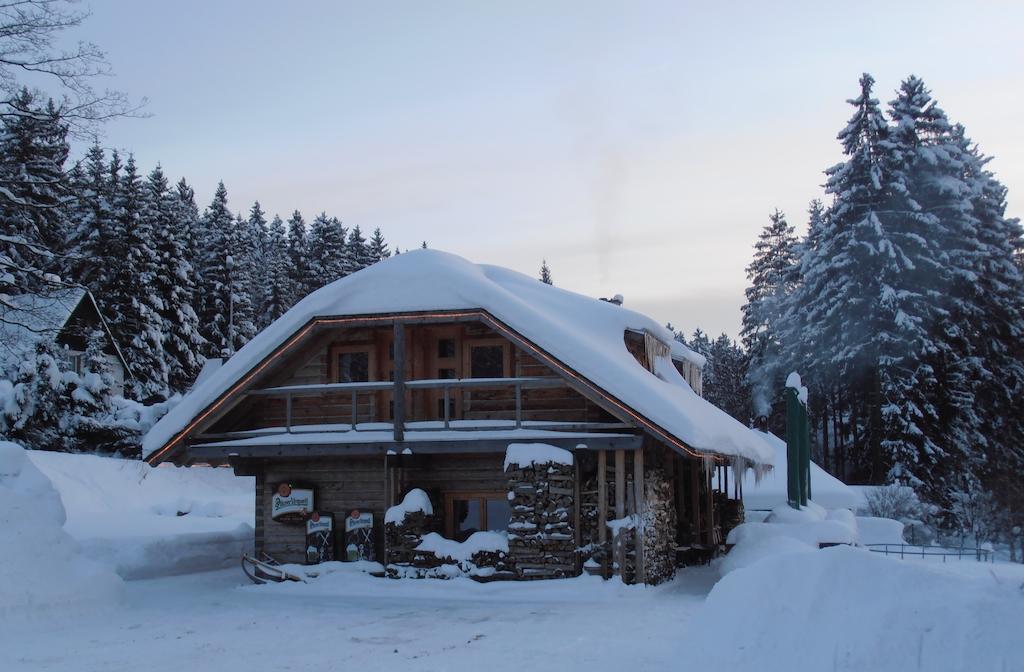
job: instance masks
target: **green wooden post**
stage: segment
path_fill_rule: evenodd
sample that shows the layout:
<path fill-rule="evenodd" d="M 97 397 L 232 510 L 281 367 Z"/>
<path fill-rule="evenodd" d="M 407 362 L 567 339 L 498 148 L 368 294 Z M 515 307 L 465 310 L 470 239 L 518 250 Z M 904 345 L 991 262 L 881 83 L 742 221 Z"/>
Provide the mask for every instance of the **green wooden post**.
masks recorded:
<path fill-rule="evenodd" d="M 798 400 L 799 432 L 799 458 L 800 502 L 802 506 L 806 506 L 810 497 L 810 486 L 809 463 L 810 461 L 808 416 L 807 412 L 806 405 Z"/>
<path fill-rule="evenodd" d="M 787 454 L 787 488 L 788 502 L 791 507 L 799 509 L 801 500 L 800 473 L 801 468 L 800 433 L 800 412 L 802 405 L 799 400 L 797 390 L 788 386 L 785 391 L 786 403 L 786 432 Z"/>

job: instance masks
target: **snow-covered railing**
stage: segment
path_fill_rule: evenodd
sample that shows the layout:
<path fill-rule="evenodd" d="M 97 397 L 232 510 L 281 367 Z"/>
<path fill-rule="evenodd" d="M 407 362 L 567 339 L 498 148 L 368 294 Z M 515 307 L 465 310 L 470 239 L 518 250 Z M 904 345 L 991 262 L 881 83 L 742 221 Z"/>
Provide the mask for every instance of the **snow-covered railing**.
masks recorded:
<path fill-rule="evenodd" d="M 506 378 L 428 379 L 405 381 L 355 382 L 285 386 L 281 386 L 250 391 L 248 395 L 285 398 L 285 432 L 292 433 L 292 398 L 327 395 L 348 392 L 351 396 L 351 414 L 350 431 L 358 431 L 358 397 L 359 393 L 390 392 L 400 394 L 406 389 L 420 390 L 439 389 L 443 391 L 443 430 L 451 429 L 450 404 L 450 393 L 452 389 L 491 389 L 512 387 L 514 391 L 514 424 L 517 429 L 522 428 L 522 390 L 529 389 L 564 387 L 567 383 L 560 378 L 530 377 L 510 377 Z M 396 411 L 393 428 L 397 436 L 405 431 L 405 419 L 396 404 Z"/>
<path fill-rule="evenodd" d="M 941 557 L 943 562 L 946 562 L 946 558 L 956 558 L 960 560 L 973 558 L 979 562 L 994 562 L 994 555 L 991 550 L 978 547 L 973 548 L 965 547 L 922 546 L 902 544 L 881 544 L 865 544 L 866 548 L 871 551 L 888 555 L 896 555 L 902 558 L 918 558 Z"/>

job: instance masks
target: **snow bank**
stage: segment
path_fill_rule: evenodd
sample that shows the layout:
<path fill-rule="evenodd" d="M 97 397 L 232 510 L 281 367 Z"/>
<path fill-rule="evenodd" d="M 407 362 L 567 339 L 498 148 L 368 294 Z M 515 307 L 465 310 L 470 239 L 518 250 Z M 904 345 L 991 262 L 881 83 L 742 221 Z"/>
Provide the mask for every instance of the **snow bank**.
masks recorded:
<path fill-rule="evenodd" d="M 311 293 L 254 338 L 184 398 L 143 439 L 143 455 L 148 456 L 165 445 L 197 415 L 310 320 L 317 317 L 417 311 L 483 309 L 534 342 L 539 347 L 695 450 L 744 457 L 758 463 L 771 462 L 772 452 L 742 424 L 697 395 L 676 370 L 667 354 L 654 362 L 655 375 L 640 365 L 625 347 L 624 334 L 627 329 L 649 333 L 665 344 L 671 344 L 674 335 L 650 317 L 615 305 L 538 282 L 535 278 L 502 267 L 474 264 L 458 256 L 434 250 L 417 250 L 391 257 Z"/>
<path fill-rule="evenodd" d="M 1024 637 L 1007 623 L 1020 623 L 1024 617 L 1024 600 L 1015 582 L 998 582 L 990 575 L 980 574 L 975 578 L 956 575 L 918 563 L 903 562 L 854 548 L 841 546 L 812 552 L 787 552 L 732 572 L 716 584 L 703 607 L 688 621 L 678 650 L 687 654 L 687 668 L 767 672 L 799 670 L 864 670 L 902 672 L 906 670 L 1016 670 L 1024 659 Z"/>
<path fill-rule="evenodd" d="M 509 549 L 507 537 L 504 533 L 489 531 L 479 531 L 474 533 L 463 542 L 459 542 L 442 537 L 440 534 L 432 532 L 423 536 L 421 542 L 415 550 L 434 554 L 437 558 L 449 558 L 459 563 L 469 562 L 474 554 L 480 552 L 496 552 L 507 553 Z"/>
<path fill-rule="evenodd" d="M 509 467 L 514 465 L 520 467 L 530 467 L 540 464 L 546 464 L 551 463 L 567 465 L 573 465 L 573 456 L 571 452 L 548 444 L 538 443 L 514 443 L 507 446 L 504 462 L 504 471 L 508 471 Z"/>
<path fill-rule="evenodd" d="M 859 542 L 864 545 L 871 544 L 902 544 L 906 543 L 903 536 L 904 524 L 899 521 L 887 518 L 863 516 L 858 516 L 856 520 L 859 536 Z"/>
<path fill-rule="evenodd" d="M 78 545 L 63 529 L 66 516 L 59 494 L 44 474 L 34 466 L 21 446 L 10 442 L 0 442 L 0 615 L 15 615 L 38 610 L 58 609 L 64 612 L 73 612 L 83 608 L 116 603 L 120 599 L 123 587 L 121 579 L 110 569 L 85 557 Z"/>
<path fill-rule="evenodd" d="M 422 512 L 428 516 L 433 514 L 432 506 L 428 495 L 421 489 L 415 488 L 408 492 L 400 503 L 387 509 L 384 520 L 385 524 L 390 523 L 398 525 L 404 524 L 405 516 L 414 512 Z"/>
<path fill-rule="evenodd" d="M 776 507 L 764 522 L 744 523 L 731 530 L 726 542 L 735 545 L 719 568 L 723 574 L 751 564 L 759 558 L 780 553 L 806 549 L 817 549 L 820 544 L 856 544 L 858 539 L 856 520 L 850 510 L 842 509 L 828 511 L 812 503 L 808 506 L 798 510 L 785 505 Z M 729 560 L 736 553 L 736 559 Z"/>
<path fill-rule="evenodd" d="M 50 480 L 60 496 L 68 517 L 63 529 L 77 541 L 86 555 L 111 566 L 124 578 L 142 578 L 207 570 L 234 565 L 242 553 L 252 548 L 254 515 L 254 479 L 235 477 L 231 470 L 202 467 L 179 468 L 168 465 L 154 468 L 140 461 L 88 455 L 30 451 L 26 454 L 30 462 Z"/>

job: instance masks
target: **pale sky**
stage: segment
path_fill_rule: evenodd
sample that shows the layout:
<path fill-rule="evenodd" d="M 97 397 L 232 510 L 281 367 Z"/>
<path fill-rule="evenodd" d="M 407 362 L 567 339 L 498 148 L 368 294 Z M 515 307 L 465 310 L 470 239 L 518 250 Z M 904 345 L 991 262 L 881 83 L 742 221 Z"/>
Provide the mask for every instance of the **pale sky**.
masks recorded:
<path fill-rule="evenodd" d="M 297 207 L 309 220 L 322 209 L 368 232 L 379 225 L 392 246 L 413 247 L 426 238 L 432 247 L 535 274 L 546 256 L 558 286 L 597 296 L 624 294 L 627 306 L 684 329 L 737 334 L 752 244 L 773 208 L 781 208 L 802 232 L 808 200 L 821 195 L 822 170 L 842 159 L 835 135 L 845 125 L 861 71 L 873 73 L 879 100 L 889 102 L 901 79 L 912 73 L 922 77 L 941 105 L 995 159 L 991 166 L 1009 190 L 1010 215 L 1024 215 L 1024 39 L 1024 2 L 801 2 L 697 3 L 525 2 L 407 3 L 93 0 L 92 15 L 75 35 L 105 48 L 116 76 L 107 84 L 148 100 L 149 118 L 120 120 L 106 126 L 104 145 L 134 152 L 142 170 L 161 162 L 169 176 L 188 178 L 203 208 L 222 178 L 233 210 L 247 211 L 254 200 L 285 218 Z"/>

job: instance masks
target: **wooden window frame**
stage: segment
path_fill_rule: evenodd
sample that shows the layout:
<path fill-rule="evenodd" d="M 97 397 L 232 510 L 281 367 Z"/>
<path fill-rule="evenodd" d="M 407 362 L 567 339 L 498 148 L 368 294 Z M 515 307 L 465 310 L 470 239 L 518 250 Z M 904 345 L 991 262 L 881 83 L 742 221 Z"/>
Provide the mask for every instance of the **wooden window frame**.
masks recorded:
<path fill-rule="evenodd" d="M 455 539 L 454 500 L 469 500 L 476 499 L 481 501 L 480 509 L 481 525 L 481 532 L 488 529 L 486 500 L 507 500 L 507 491 L 473 491 L 471 492 L 448 492 L 444 493 L 445 516 L 445 536 L 449 539 Z"/>
<path fill-rule="evenodd" d="M 472 378 L 471 357 L 471 352 L 473 347 L 484 347 L 500 345 L 502 348 L 502 365 L 503 373 L 502 377 L 507 378 L 511 377 L 511 343 L 506 339 L 499 337 L 485 337 L 487 338 L 469 339 L 463 340 L 463 378 Z"/>
<path fill-rule="evenodd" d="M 367 353 L 368 357 L 368 380 L 373 381 L 377 380 L 377 354 L 374 342 L 366 342 L 357 344 L 333 345 L 329 348 L 329 382 L 333 383 L 339 382 L 338 378 L 339 374 L 338 367 L 338 356 L 342 354 L 361 352 Z"/>

